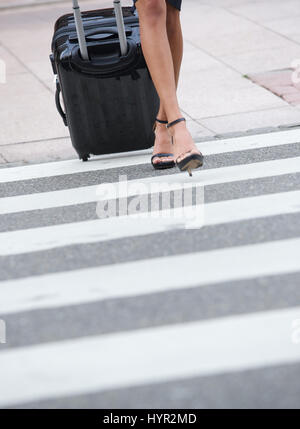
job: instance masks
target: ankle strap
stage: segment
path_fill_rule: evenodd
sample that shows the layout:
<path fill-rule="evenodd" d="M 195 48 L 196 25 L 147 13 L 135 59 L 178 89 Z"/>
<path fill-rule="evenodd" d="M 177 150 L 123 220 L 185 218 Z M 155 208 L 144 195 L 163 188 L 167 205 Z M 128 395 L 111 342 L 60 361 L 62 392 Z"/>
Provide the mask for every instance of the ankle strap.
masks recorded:
<path fill-rule="evenodd" d="M 158 119 L 157 117 L 156 120 L 156 121 L 161 124 L 168 124 L 168 121 Z"/>
<path fill-rule="evenodd" d="M 169 128 L 177 124 L 178 123 L 185 121 L 187 120 L 183 117 L 181 118 L 180 118 L 170 123 L 168 123 L 167 128 Z"/>

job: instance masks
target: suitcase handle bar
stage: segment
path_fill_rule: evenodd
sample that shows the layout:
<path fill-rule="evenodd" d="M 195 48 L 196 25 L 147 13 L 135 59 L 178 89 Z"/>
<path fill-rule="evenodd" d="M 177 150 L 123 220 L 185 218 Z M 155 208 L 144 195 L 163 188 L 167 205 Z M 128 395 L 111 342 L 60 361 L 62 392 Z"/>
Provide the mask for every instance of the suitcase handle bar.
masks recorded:
<path fill-rule="evenodd" d="M 86 61 L 90 60 L 89 59 L 88 51 L 87 46 L 84 29 L 81 13 L 78 2 L 78 0 L 72 0 L 73 2 L 74 17 L 80 50 L 82 58 Z M 117 26 L 120 45 L 121 53 L 122 56 L 126 55 L 128 48 L 122 9 L 121 2 L 120 0 L 113 0 L 114 7 L 115 11 L 116 21 Z"/>
<path fill-rule="evenodd" d="M 127 40 L 126 36 L 125 27 L 122 8 L 121 4 L 121 0 L 115 0 L 113 1 L 115 13 L 117 26 L 118 30 L 120 44 L 121 54 L 123 56 L 127 54 L 128 48 Z"/>
<path fill-rule="evenodd" d="M 86 41 L 85 38 L 84 29 L 80 8 L 78 2 L 78 0 L 73 0 L 73 7 L 75 24 L 78 37 L 78 40 L 80 48 L 81 55 L 83 59 L 87 61 L 89 58 Z"/>

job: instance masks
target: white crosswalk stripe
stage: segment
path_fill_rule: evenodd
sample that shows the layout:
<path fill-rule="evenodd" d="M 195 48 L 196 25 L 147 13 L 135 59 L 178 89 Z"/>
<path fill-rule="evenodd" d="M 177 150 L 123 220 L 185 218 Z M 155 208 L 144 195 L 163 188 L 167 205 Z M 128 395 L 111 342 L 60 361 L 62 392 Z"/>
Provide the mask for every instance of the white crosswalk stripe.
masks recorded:
<path fill-rule="evenodd" d="M 85 392 L 91 392 L 170 380 L 176 378 L 180 378 L 257 368 L 279 364 L 287 364 L 300 361 L 300 349 L 292 343 L 290 332 L 291 324 L 300 315 L 300 306 L 293 309 L 247 315 L 205 322 L 150 329 L 135 332 L 80 339 L 0 353 L 0 372 L 1 384 L 6 387 L 0 390 L 0 405 L 4 405 Z M 27 386 L 23 390 L 15 386 Z M 11 369 L 8 374 L 7 368 Z"/>
<path fill-rule="evenodd" d="M 124 181 L 114 183 L 110 185 L 113 190 L 112 197 L 115 193 L 120 198 L 134 196 L 137 192 L 137 187 L 146 187 L 147 193 L 151 193 L 151 186 L 153 186 L 153 193 L 173 190 L 197 186 L 204 186 L 261 178 L 276 176 L 300 172 L 300 157 L 261 162 L 250 164 L 197 171 L 192 178 L 188 181 L 182 173 L 161 177 L 159 176 L 128 181 L 128 186 L 123 186 Z M 108 193 L 101 195 L 99 185 L 85 187 L 17 196 L 9 197 L 0 199 L 0 215 L 35 210 L 41 210 L 49 208 L 62 207 L 73 205 L 106 200 L 109 195 Z"/>
<path fill-rule="evenodd" d="M 36 179 L 55 176 L 103 170 L 143 164 L 149 162 L 149 158 L 150 150 L 99 156 L 94 158 L 89 163 L 79 163 L 77 159 L 75 160 L 55 162 L 33 165 L 29 168 L 28 166 L 4 169 L 0 170 L 0 183 L 6 183 L 15 181 Z M 198 143 L 198 147 L 204 155 L 208 155 L 267 147 L 291 144 L 291 143 L 300 142 L 300 133 L 299 129 L 288 131 L 284 131 L 273 134 L 271 138 L 268 134 L 259 136 L 251 136 L 231 138 L 226 140 Z"/>
<path fill-rule="evenodd" d="M 276 159 L 265 157 L 262 151 L 258 162 L 249 160 L 241 165 L 230 165 L 230 155 L 227 164 L 197 171 L 192 178 L 180 173 L 143 177 L 143 164 L 149 162 L 149 151 L 103 156 L 85 164 L 73 161 L 0 169 L 0 183 L 4 190 L 8 184 L 12 196 L 0 197 L 0 276 L 0 318 L 8 321 L 7 344 L 0 344 L 0 407 L 45 401 L 60 400 L 64 397 L 82 396 L 147 386 L 154 391 L 157 384 L 203 377 L 209 378 L 221 374 L 236 374 L 300 364 L 300 351 L 295 323 L 300 317 L 300 303 L 298 290 L 300 242 L 299 231 L 300 191 L 298 180 L 300 169 L 300 153 L 286 154 L 287 144 L 297 146 L 300 140 L 300 128 L 288 131 L 205 142 L 198 145 L 205 155 L 235 154 L 242 151 L 273 150 L 276 146 Z M 78 210 L 78 205 L 135 196 L 141 193 L 146 195 L 194 187 L 203 190 L 209 185 L 224 187 L 225 183 L 247 191 L 247 195 L 236 196 L 224 188 L 222 198 L 192 206 L 135 215 L 115 216 L 104 219 L 74 219 L 65 223 L 62 210 Z M 172 306 L 163 307 L 162 297 L 165 293 L 198 291 L 201 296 L 207 288 L 217 290 L 217 284 L 224 289 L 230 302 L 233 281 L 243 293 L 240 308 L 228 317 L 218 317 L 217 313 L 209 320 L 187 319 L 183 312 L 169 325 L 156 315 L 160 311 L 174 312 Z M 123 304 L 122 311 L 131 328 L 118 328 L 107 335 L 100 329 L 91 337 L 80 328 L 74 335 L 73 325 L 86 324 L 85 313 L 92 320 L 94 307 L 118 301 Z M 140 169 L 140 178 L 109 184 L 109 193 L 103 193 L 103 183 L 90 186 L 78 185 L 78 174 L 115 169 L 121 173 L 124 168 Z M 28 181 L 35 179 L 54 179 L 67 176 L 68 183 L 64 189 L 57 190 L 26 188 Z M 152 306 L 154 296 L 159 304 L 145 324 L 133 304 L 142 297 Z M 275 279 L 283 277 L 295 282 L 293 298 L 286 295 L 284 285 L 275 303 Z M 257 311 L 248 306 L 248 296 L 253 301 L 251 284 L 259 291 Z M 22 217 L 39 216 L 39 225 L 23 226 Z M 294 180 L 287 192 L 275 188 L 279 180 Z M 50 324 L 43 312 L 56 310 L 58 317 Z M 6 222 L 16 215 L 14 226 L 5 228 Z M 202 240 L 201 248 L 193 238 L 193 228 L 197 230 L 197 240 Z M 269 182 L 264 188 L 257 189 L 265 178 Z M 114 326 L 116 315 L 112 313 L 109 325 Z M 59 322 L 64 323 L 63 336 L 59 332 Z M 249 289 L 244 288 L 242 281 L 247 281 Z M 124 243 L 126 254 L 121 259 Z M 15 337 L 10 343 L 10 331 Z"/>
<path fill-rule="evenodd" d="M 253 245 L 243 246 L 177 256 L 171 256 L 163 258 L 164 268 L 161 258 L 157 258 L 126 263 L 93 268 L 6 281 L 1 283 L 0 294 L 0 314 L 6 314 L 14 312 L 79 304 L 109 299 L 151 294 L 169 290 L 184 289 L 223 282 L 296 272 L 299 270 L 300 239 L 291 239 Z M 202 276 L 195 276 L 194 269 L 195 265 Z M 159 276 L 153 281 L 152 273 L 159 272 Z M 120 279 L 131 279 L 125 285 Z M 215 270 L 215 261 L 218 261 L 218 271 Z"/>
<path fill-rule="evenodd" d="M 17 231 L 0 233 L 0 256 L 37 251 L 83 243 L 91 243 L 162 232 L 170 228 L 193 228 L 258 218 L 300 212 L 300 191 L 290 192 L 252 197 L 242 199 L 225 201 L 195 206 L 129 215 L 125 216 L 81 222 Z"/>

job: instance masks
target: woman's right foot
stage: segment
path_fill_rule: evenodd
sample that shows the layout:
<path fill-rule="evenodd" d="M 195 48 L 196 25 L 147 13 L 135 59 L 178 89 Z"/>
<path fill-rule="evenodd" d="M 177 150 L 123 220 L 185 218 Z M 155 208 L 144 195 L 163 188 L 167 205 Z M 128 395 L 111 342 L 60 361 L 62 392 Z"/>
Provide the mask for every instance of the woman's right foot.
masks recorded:
<path fill-rule="evenodd" d="M 153 155 L 151 159 L 151 163 L 155 169 L 162 169 L 171 168 L 175 167 L 173 152 L 174 149 L 171 140 L 171 138 L 166 127 L 168 121 L 163 121 L 159 119 L 156 119 L 155 128 L 155 142 L 153 151 Z"/>

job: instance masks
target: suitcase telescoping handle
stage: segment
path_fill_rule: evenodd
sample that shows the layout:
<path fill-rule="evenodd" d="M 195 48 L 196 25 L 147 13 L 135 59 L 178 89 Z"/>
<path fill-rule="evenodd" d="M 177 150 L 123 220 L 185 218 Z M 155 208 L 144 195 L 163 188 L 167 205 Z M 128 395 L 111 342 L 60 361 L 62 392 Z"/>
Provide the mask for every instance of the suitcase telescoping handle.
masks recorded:
<path fill-rule="evenodd" d="M 84 30 L 80 8 L 77 0 L 72 0 L 73 4 L 74 16 L 77 33 L 80 50 L 81 55 L 84 60 L 89 60 L 89 58 L 86 40 Z M 115 0 L 113 1 L 119 38 L 120 43 L 121 55 L 126 55 L 127 51 L 127 42 L 124 22 L 122 8 L 120 0 Z"/>
<path fill-rule="evenodd" d="M 86 41 L 85 37 L 84 30 L 81 13 L 80 8 L 78 2 L 78 0 L 73 0 L 73 5 L 74 17 L 78 38 L 78 39 L 80 50 L 81 55 L 84 60 L 88 60 L 89 58 Z"/>
<path fill-rule="evenodd" d="M 127 44 L 126 34 L 124 21 L 121 3 L 121 0 L 115 0 L 113 1 L 117 25 L 119 36 L 121 55 L 126 55 L 128 49 Z"/>

